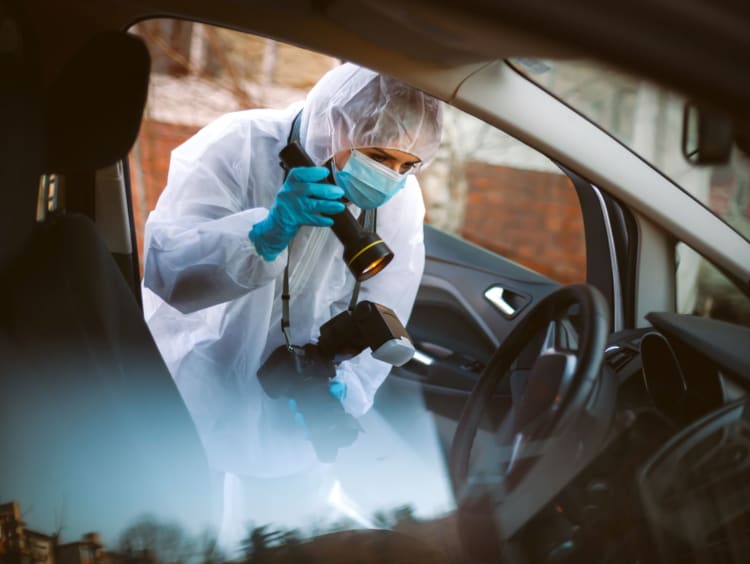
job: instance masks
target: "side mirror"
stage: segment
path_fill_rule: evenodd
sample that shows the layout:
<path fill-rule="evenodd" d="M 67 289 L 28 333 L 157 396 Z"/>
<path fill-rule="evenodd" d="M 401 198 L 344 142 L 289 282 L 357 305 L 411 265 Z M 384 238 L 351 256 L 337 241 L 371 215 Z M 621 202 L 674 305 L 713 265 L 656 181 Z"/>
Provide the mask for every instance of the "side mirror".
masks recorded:
<path fill-rule="evenodd" d="M 688 162 L 699 165 L 722 164 L 729 162 L 734 140 L 734 129 L 731 119 L 721 112 L 700 108 L 693 103 L 687 102 L 684 107 L 683 122 L 682 148 L 683 154 Z"/>

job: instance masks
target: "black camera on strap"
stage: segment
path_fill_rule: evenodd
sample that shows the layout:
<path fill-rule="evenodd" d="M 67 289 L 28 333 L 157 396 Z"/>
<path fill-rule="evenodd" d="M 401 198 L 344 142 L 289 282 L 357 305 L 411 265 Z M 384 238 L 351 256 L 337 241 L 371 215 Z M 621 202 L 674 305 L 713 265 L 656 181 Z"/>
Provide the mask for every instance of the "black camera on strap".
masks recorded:
<path fill-rule="evenodd" d="M 345 412 L 340 401 L 329 392 L 330 381 L 336 376 L 336 369 L 332 359 L 321 354 L 315 345 L 309 344 L 302 347 L 289 347 L 285 345 L 276 348 L 258 371 L 258 378 L 265 392 L 272 398 L 288 398 L 292 404 L 295 415 L 302 418 L 306 431 L 319 459 L 324 462 L 331 462 L 335 460 L 338 449 L 352 444 L 360 431 L 359 423 L 352 416 Z"/>
<path fill-rule="evenodd" d="M 344 410 L 340 400 L 331 394 L 329 387 L 336 374 L 336 364 L 353 357 L 369 347 L 374 358 L 398 366 L 407 362 L 414 354 L 414 349 L 409 335 L 393 311 L 384 306 L 363 300 L 352 310 L 346 310 L 325 323 L 320 329 L 320 338 L 317 344 L 308 344 L 302 347 L 283 345 L 274 350 L 259 370 L 257 376 L 264 391 L 272 398 L 286 398 L 293 400 L 295 409 L 303 419 L 308 435 L 321 461 L 329 462 L 335 459 L 338 449 L 352 444 L 360 431 L 359 423 Z"/>

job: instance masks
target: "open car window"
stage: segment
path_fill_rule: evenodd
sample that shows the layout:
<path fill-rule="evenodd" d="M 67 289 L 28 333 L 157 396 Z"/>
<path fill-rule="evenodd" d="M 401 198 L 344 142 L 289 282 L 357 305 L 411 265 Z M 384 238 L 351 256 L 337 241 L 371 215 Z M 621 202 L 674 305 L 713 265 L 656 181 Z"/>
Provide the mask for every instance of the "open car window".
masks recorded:
<path fill-rule="evenodd" d="M 213 494 L 218 500 L 213 514 L 200 519 L 147 512 L 107 528 L 92 523 L 91 529 L 101 528 L 103 545 L 119 551 L 167 550 L 148 540 L 171 532 L 178 551 L 199 545 L 224 557 L 261 555 L 265 547 L 294 547 L 296 542 L 331 531 L 382 528 L 407 531 L 427 541 L 440 530 L 442 550 L 456 551 L 455 506 L 447 471 L 447 452 L 466 391 L 488 359 L 497 338 L 482 320 L 469 319 L 466 332 L 454 334 L 450 324 L 426 344 L 428 355 L 466 354 L 461 396 L 438 378 L 419 383 L 421 368 L 414 362 L 390 377 L 378 393 L 374 408 L 359 421 L 366 431 L 356 445 L 341 452 L 336 464 L 338 471 L 317 468 L 308 475 L 254 480 L 244 476 L 214 475 Z M 444 136 L 435 161 L 420 174 L 427 224 L 527 269 L 534 289 L 586 281 L 586 253 L 580 204 L 571 180 L 548 158 L 493 127 L 454 108 L 446 107 Z M 145 40 L 153 59 L 148 103 L 138 139 L 130 155 L 132 198 L 141 265 L 143 260 L 144 224 L 167 182 L 170 152 L 200 129 L 227 112 L 258 108 L 283 108 L 302 99 L 317 80 L 341 61 L 273 41 L 202 24 L 170 20 L 141 21 L 131 30 Z M 501 321 L 508 315 L 483 294 L 488 285 L 476 289 L 464 287 L 461 272 L 445 277 L 445 283 L 455 284 L 466 300 L 482 299 L 491 315 Z M 522 284 L 506 298 L 521 312 L 529 297 Z M 503 263 L 474 265 L 468 255 L 464 261 L 467 266 L 502 273 Z M 485 353 L 478 354 L 482 338 L 490 343 Z M 427 321 L 435 327 L 437 320 L 430 308 Z M 441 252 L 428 246 L 428 254 Z"/>
<path fill-rule="evenodd" d="M 603 65 L 583 60 L 543 60 L 518 58 L 513 60 L 515 67 L 531 80 L 543 87 L 608 132 L 670 178 L 733 228 L 746 239 L 750 239 L 750 157 L 735 148 L 725 164 L 696 166 L 688 161 L 683 153 L 683 121 L 686 98 L 651 82 L 628 75 Z"/>
<path fill-rule="evenodd" d="M 733 282 L 709 261 L 686 244 L 679 242 L 675 248 L 677 273 L 676 279 L 677 301 L 677 312 L 684 313 L 750 326 L 750 298 Z"/>
<path fill-rule="evenodd" d="M 447 106 L 442 144 L 435 161 L 420 178 L 425 196 L 428 223 L 509 259 L 562 284 L 584 282 L 586 278 L 586 254 L 583 219 L 580 204 L 572 182 L 555 163 L 542 154 L 507 134 L 458 109 Z"/>
<path fill-rule="evenodd" d="M 547 60 L 518 58 L 511 63 L 530 80 L 538 84 L 612 135 L 669 178 L 746 239 L 750 239 L 750 158 L 735 146 L 725 164 L 696 165 L 688 161 L 683 151 L 683 123 L 686 101 L 684 97 L 645 80 L 639 79 L 603 65 L 583 60 Z M 750 312 L 750 298 L 740 282 L 731 282 L 705 258 L 683 243 L 676 246 L 676 308 L 678 312 L 722 319 L 747 325 Z"/>
<path fill-rule="evenodd" d="M 429 224 L 513 260 L 560 283 L 585 282 L 586 258 L 581 208 L 571 181 L 545 156 L 503 132 L 456 108 L 446 106 L 442 142 L 434 162 L 419 175 Z M 150 20 L 132 28 L 148 43 L 154 60 L 148 106 L 138 141 L 131 154 L 134 211 L 141 261 L 144 222 L 166 183 L 170 151 L 222 113 L 254 108 L 282 108 L 303 99 L 308 89 L 328 70 L 341 62 L 336 59 L 262 38 L 205 25 L 173 20 Z"/>

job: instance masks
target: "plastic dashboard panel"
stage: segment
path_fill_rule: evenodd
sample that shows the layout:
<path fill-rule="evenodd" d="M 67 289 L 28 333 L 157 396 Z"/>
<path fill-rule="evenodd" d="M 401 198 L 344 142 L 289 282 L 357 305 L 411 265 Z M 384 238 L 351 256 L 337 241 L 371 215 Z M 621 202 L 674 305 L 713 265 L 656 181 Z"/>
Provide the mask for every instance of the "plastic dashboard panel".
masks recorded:
<path fill-rule="evenodd" d="M 744 387 L 750 386 L 750 328 L 740 326 L 717 320 L 689 315 L 659 312 L 647 314 L 647 319 L 664 335 L 681 343 L 695 351 L 724 370 L 728 376 L 735 378 Z"/>

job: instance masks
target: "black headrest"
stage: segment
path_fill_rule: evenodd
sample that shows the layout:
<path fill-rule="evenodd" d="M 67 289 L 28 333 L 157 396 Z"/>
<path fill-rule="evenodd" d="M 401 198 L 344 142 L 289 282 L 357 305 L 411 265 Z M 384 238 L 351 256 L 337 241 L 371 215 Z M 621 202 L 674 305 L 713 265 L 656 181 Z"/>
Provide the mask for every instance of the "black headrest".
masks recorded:
<path fill-rule="evenodd" d="M 5 6 L 0 2 L 0 272 L 15 258 L 31 236 L 34 224 L 40 172 L 44 161 L 45 144 L 45 128 L 42 115 L 43 100 L 42 87 L 37 75 L 36 59 L 28 41 L 28 30 L 22 26 L 16 12 L 4 11 Z"/>
<path fill-rule="evenodd" d="M 146 101 L 150 68 L 150 56 L 142 40 L 134 35 L 113 31 L 97 34 L 68 62 L 61 73 L 49 88 L 46 116 L 47 130 L 46 173 L 65 173 L 97 169 L 111 164 L 124 157 L 135 142 Z"/>

